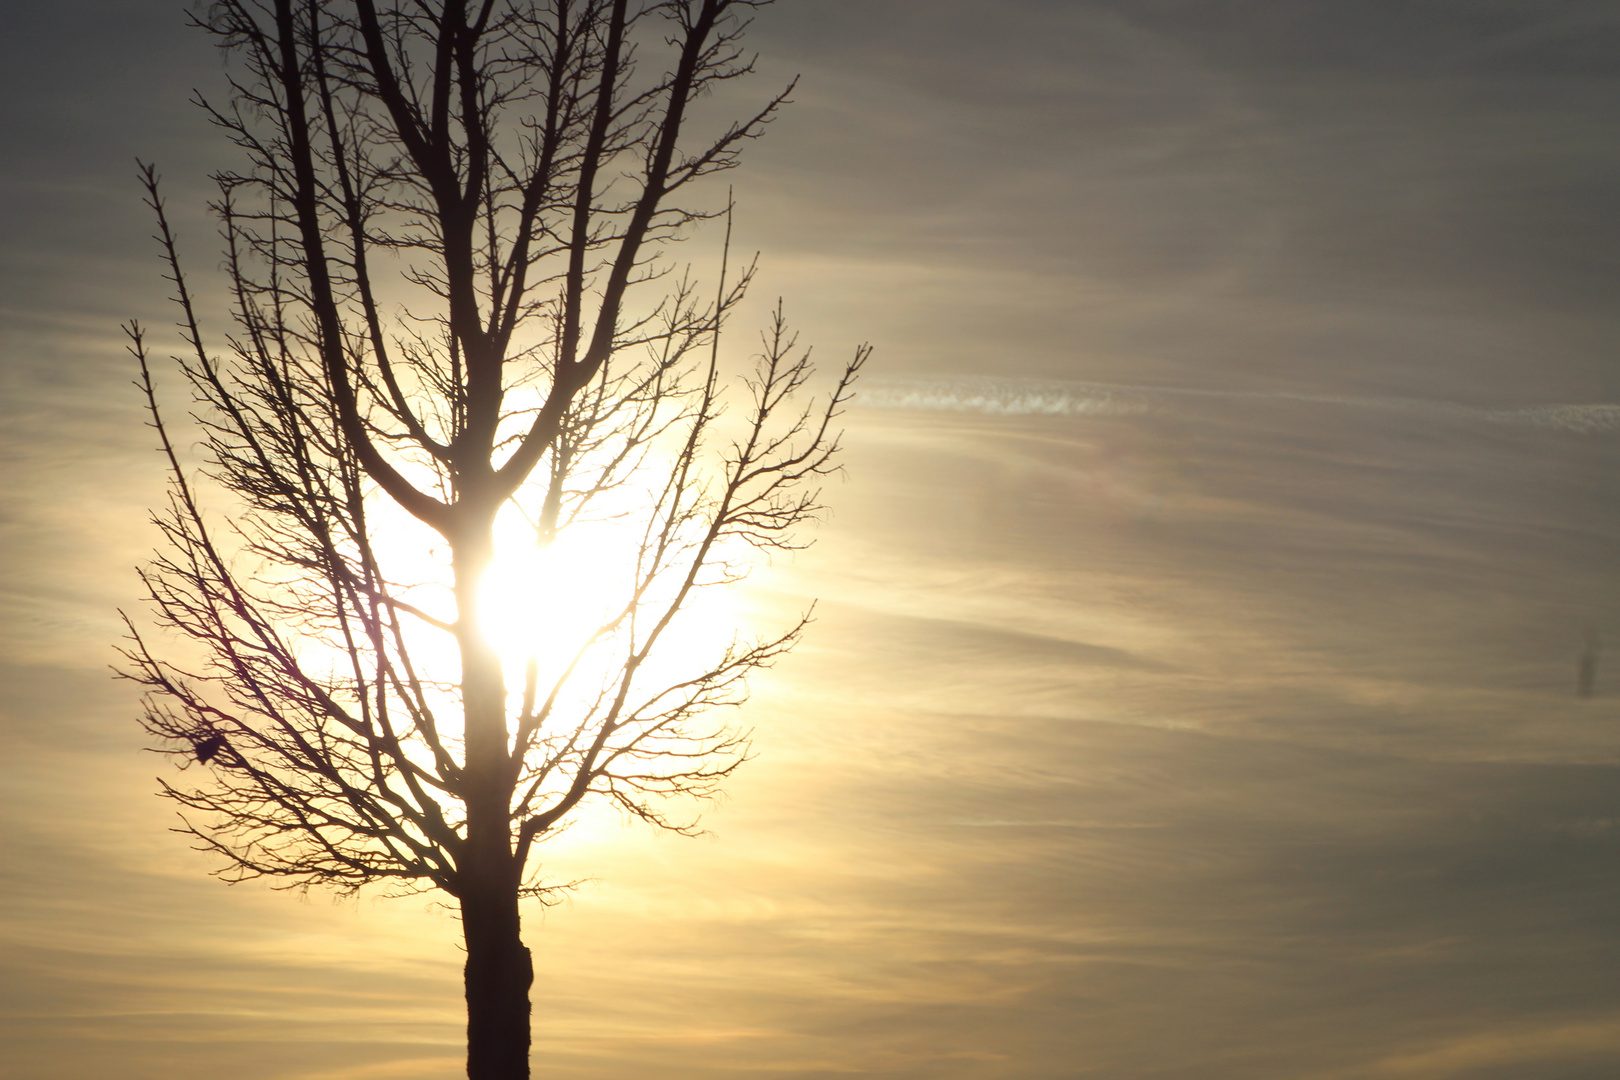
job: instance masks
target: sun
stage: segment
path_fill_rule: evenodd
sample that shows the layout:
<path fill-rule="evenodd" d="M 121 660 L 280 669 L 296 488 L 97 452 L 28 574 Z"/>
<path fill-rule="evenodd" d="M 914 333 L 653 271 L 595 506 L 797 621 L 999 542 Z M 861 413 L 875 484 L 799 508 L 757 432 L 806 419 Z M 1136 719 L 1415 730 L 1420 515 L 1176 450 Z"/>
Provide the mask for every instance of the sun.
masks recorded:
<path fill-rule="evenodd" d="M 532 666 L 543 694 L 573 669 L 569 678 L 585 686 L 602 677 L 601 663 L 623 655 L 622 648 L 633 628 L 642 635 L 672 601 L 677 575 L 667 574 L 649 584 L 637 572 L 646 559 L 639 514 L 623 514 L 573 521 L 547 543 L 515 505 L 496 519 L 496 554 L 479 588 L 480 630 L 496 649 L 507 672 L 509 691 L 517 693 Z M 735 633 L 738 614 L 729 586 L 711 585 L 693 590 L 677 612 L 641 671 L 643 681 L 691 677 L 723 651 Z"/>
<path fill-rule="evenodd" d="M 501 659 L 511 716 L 519 713 L 531 677 L 541 701 L 557 691 L 556 705 L 567 714 L 585 710 L 622 668 L 629 646 L 640 641 L 671 604 L 680 581 L 680 564 L 649 583 L 637 572 L 645 563 L 646 493 L 626 490 L 615 500 L 603 500 L 596 513 L 571 520 L 547 542 L 542 540 L 528 509 L 514 500 L 495 521 L 495 554 L 478 587 L 478 629 Z M 453 627 L 457 619 L 449 546 L 426 526 L 380 495 L 371 509 L 375 526 L 371 544 L 394 596 L 428 618 L 402 618 L 403 648 L 443 731 L 458 730 L 460 650 Z M 661 690 L 709 671 L 744 628 L 742 593 L 734 585 L 711 583 L 691 590 L 636 673 L 635 684 L 640 691 Z M 347 650 L 323 634 L 320 646 L 333 655 L 329 666 L 335 675 L 348 669 Z M 710 566 L 743 563 L 738 550 L 711 551 Z"/>
<path fill-rule="evenodd" d="M 536 529 L 518 512 L 506 512 L 497 520 L 495 556 L 480 585 L 480 631 L 497 649 L 507 670 L 522 670 L 531 660 L 540 664 L 544 673 L 557 673 L 618 615 L 629 601 L 635 588 L 634 551 L 622 522 L 576 522 L 547 543 L 540 540 Z"/>

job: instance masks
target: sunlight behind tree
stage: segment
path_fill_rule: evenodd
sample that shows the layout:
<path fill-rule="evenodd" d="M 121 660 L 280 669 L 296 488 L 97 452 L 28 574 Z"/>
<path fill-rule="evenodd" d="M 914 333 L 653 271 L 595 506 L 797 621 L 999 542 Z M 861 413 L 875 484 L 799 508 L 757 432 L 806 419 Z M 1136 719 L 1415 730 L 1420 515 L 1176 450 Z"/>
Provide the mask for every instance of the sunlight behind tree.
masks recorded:
<path fill-rule="evenodd" d="M 732 717 L 753 674 L 794 645 L 805 621 L 750 637 L 699 598 L 740 579 L 752 559 L 798 547 L 838 448 L 837 422 L 867 349 L 813 396 L 811 363 L 778 309 L 738 378 L 721 361 L 720 336 L 754 275 L 728 271 L 731 204 L 690 203 L 689 185 L 734 166 L 788 96 L 766 97 L 751 115 L 692 136 L 692 103 L 753 68 L 738 39 L 761 0 L 501 0 L 377 6 L 372 0 L 220 0 L 200 21 L 230 58 L 231 103 L 203 106 L 244 155 L 244 167 L 215 176 L 233 325 L 222 355 L 205 339 L 152 167 L 143 176 L 177 303 L 204 468 L 188 468 L 163 410 L 143 330 L 128 328 L 152 421 L 171 471 L 170 503 L 154 517 L 165 545 L 142 573 L 158 624 L 201 646 L 201 663 L 171 654 L 132 621 L 126 675 L 148 690 L 144 727 L 179 769 L 163 790 L 185 810 L 183 830 L 224 862 L 227 880 L 266 878 L 288 888 L 442 890 L 458 902 L 465 948 L 470 1080 L 520 1080 L 528 1075 L 531 956 L 521 937 L 520 899 L 551 896 L 536 849 L 591 802 L 679 833 L 697 828 L 691 800 L 711 797 L 746 756 L 749 735 Z M 668 259 L 667 244 L 722 216 L 728 227 L 717 279 L 704 287 Z M 210 511 L 220 490 L 237 504 L 226 514 Z"/>

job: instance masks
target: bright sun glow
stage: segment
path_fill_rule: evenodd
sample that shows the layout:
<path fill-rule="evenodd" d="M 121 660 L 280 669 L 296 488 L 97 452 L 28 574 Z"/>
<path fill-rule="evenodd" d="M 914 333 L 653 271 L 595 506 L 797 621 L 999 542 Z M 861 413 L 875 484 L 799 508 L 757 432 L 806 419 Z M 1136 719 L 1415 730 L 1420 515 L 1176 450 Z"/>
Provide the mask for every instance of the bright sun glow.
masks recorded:
<path fill-rule="evenodd" d="M 502 516 L 497 532 L 497 555 L 481 586 L 481 629 L 499 650 L 508 671 L 520 671 L 532 656 L 553 671 L 566 664 L 601 626 L 612 619 L 633 587 L 634 546 L 625 543 L 626 528 L 613 528 L 611 523 L 584 523 L 563 531 L 551 544 L 540 545 L 531 527 L 515 515 Z"/>
<path fill-rule="evenodd" d="M 636 587 L 636 566 L 643 536 L 634 517 L 575 522 L 548 544 L 538 543 L 533 527 L 515 511 L 502 515 L 496 529 L 497 554 L 480 591 L 481 627 L 501 655 L 512 693 L 520 693 L 525 669 L 532 662 L 537 666 L 543 695 L 593 637 L 624 614 Z M 733 635 L 735 612 L 723 586 L 695 590 L 659 642 L 643 674 L 647 681 L 673 681 L 691 675 L 716 657 Z M 672 599 L 675 582 L 672 574 L 648 590 L 634 617 L 643 636 Z M 588 684 L 602 675 L 588 657 L 576 675 Z M 626 617 L 616 629 L 622 636 L 630 627 Z"/>
<path fill-rule="evenodd" d="M 631 617 L 621 618 L 635 591 L 644 520 L 627 489 L 623 508 L 603 505 L 593 519 L 574 520 L 548 544 L 540 543 L 534 524 L 512 505 L 496 521 L 496 556 L 480 588 L 480 627 L 502 658 L 512 712 L 520 710 L 528 668 L 533 663 L 542 700 L 596 636 L 601 638 L 579 660 L 557 701 L 566 712 L 590 699 L 623 662 L 625 635 L 632 630 Z M 738 633 L 741 610 L 735 590 L 722 584 L 693 589 L 637 676 L 638 687 L 660 689 L 706 671 Z M 438 619 L 452 621 L 456 618 L 447 548 L 437 535 L 379 496 L 371 512 L 379 527 L 373 545 L 397 596 Z M 406 636 L 414 670 L 440 689 L 429 691 L 445 730 L 455 729 L 458 710 L 451 689 L 460 671 L 459 652 L 453 634 L 407 618 Z M 645 591 L 632 628 L 640 641 L 668 606 L 680 577 L 669 572 Z M 601 632 L 618 618 L 617 639 L 610 642 Z"/>

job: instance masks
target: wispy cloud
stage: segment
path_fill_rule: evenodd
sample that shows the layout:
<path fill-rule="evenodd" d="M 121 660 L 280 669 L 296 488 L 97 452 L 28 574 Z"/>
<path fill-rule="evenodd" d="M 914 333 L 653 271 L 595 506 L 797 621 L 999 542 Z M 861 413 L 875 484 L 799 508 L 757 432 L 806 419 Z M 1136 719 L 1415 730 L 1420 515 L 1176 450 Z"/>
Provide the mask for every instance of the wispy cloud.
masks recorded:
<path fill-rule="evenodd" d="M 451 1074 L 462 1065 L 462 1057 L 435 1056 L 431 1057 L 375 1063 L 305 1074 L 302 1080 L 429 1080 Z"/>
<path fill-rule="evenodd" d="M 1142 414 L 1150 409 L 1148 397 L 1136 388 L 1069 382 L 1006 379 L 972 376 L 947 379 L 899 379 L 873 380 L 862 387 L 857 401 L 863 406 L 881 409 L 974 412 L 996 415 L 1123 416 Z"/>
<path fill-rule="evenodd" d="M 1162 823 L 1125 821 L 1051 819 L 1047 820 L 965 820 L 952 823 L 960 826 L 975 828 L 1061 828 L 1111 830 L 1134 829 L 1156 829 L 1165 827 Z"/>
<path fill-rule="evenodd" d="M 1534 1026 L 1516 1026 L 1507 1030 L 1487 1031 L 1464 1035 L 1427 1047 L 1385 1057 L 1373 1062 L 1321 1074 L 1321 1080 L 1371 1080 L 1378 1078 L 1417 1080 L 1438 1080 L 1478 1069 L 1591 1062 L 1595 1059 L 1612 1061 L 1620 1042 L 1620 1024 L 1612 1016 L 1583 1022 Z"/>
<path fill-rule="evenodd" d="M 865 407 L 891 410 L 969 412 L 994 415 L 1121 417 L 1149 413 L 1178 398 L 1231 399 L 1333 406 L 1412 414 L 1421 417 L 1446 417 L 1512 426 L 1560 429 L 1585 434 L 1620 430 L 1620 404 L 1536 404 L 1512 407 L 1488 408 L 1441 400 L 1279 392 L 1238 391 L 1185 387 L 1162 387 L 1065 381 L 963 376 L 878 379 L 862 387 L 858 402 Z"/>

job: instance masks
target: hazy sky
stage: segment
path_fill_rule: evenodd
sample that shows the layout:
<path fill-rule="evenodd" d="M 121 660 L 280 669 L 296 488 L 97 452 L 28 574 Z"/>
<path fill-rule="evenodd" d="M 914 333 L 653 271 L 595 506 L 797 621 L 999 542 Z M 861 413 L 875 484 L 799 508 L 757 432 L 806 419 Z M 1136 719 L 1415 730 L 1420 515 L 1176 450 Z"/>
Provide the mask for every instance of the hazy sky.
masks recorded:
<path fill-rule="evenodd" d="M 1620 10 L 1580 0 L 782 0 L 756 23 L 761 75 L 744 96 L 802 73 L 795 103 L 736 175 L 741 243 L 764 253 L 758 300 L 776 297 L 829 358 L 866 339 L 878 349 L 818 547 L 758 578 L 748 602 L 768 617 L 822 598 L 804 647 L 757 686 L 757 753 L 694 841 L 591 818 L 547 853 L 556 878 L 593 878 L 562 906 L 534 914 L 536 1074 L 591 1080 L 884 1077 L 924 1080 L 1606 1080 L 1620 1073 L 1620 273 Z M 170 322 L 132 159 L 157 161 L 195 267 L 216 261 L 199 202 L 226 149 L 186 100 L 193 87 L 220 95 L 220 62 L 167 0 L 9 2 L 0 45 L 0 616 L 0 1072 L 20 1080 L 449 1080 L 462 1070 L 457 926 L 423 901 L 331 901 L 218 884 L 166 826 L 128 688 L 108 678 L 119 606 L 132 606 L 161 480 L 116 324 Z M 1575 697 L 1577 660 L 1588 628 L 1605 641 L 1593 700 Z"/>

